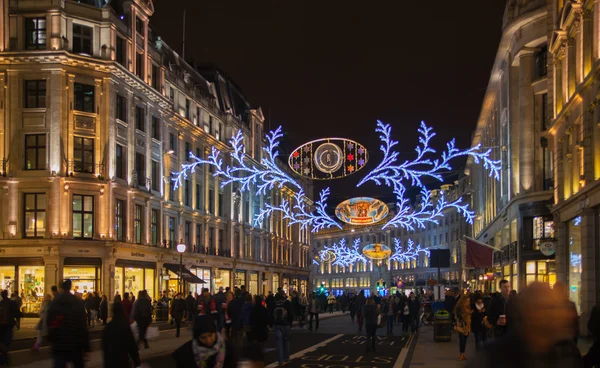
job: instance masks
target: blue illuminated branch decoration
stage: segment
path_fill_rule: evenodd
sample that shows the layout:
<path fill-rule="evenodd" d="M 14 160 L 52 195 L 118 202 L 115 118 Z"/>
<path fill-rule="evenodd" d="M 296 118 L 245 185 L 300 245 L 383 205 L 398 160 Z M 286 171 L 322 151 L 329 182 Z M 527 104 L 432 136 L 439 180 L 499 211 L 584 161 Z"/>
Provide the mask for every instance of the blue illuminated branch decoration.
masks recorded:
<path fill-rule="evenodd" d="M 317 265 L 318 267 L 319 263 L 315 260 L 313 258 L 312 263 L 313 265 Z"/>
<path fill-rule="evenodd" d="M 230 153 L 232 165 L 224 167 L 223 160 L 220 156 L 220 151 L 213 146 L 207 159 L 203 159 L 190 152 L 189 156 L 192 162 L 181 165 L 182 171 L 175 173 L 173 180 L 175 189 L 181 186 L 189 173 L 194 173 L 197 167 L 204 164 L 213 166 L 215 170 L 212 176 L 218 176 L 222 178 L 221 187 L 234 183 L 240 184 L 240 192 L 250 191 L 253 184 L 257 189 L 256 195 L 267 195 L 267 191 L 287 185 L 296 192 L 292 203 L 286 199 L 282 199 L 281 204 L 276 206 L 267 203 L 255 217 L 255 224 L 259 224 L 268 216 L 277 211 L 282 213 L 283 218 L 290 220 L 290 224 L 299 224 L 303 230 L 311 226 L 313 232 L 334 226 L 342 227 L 325 212 L 326 200 L 329 194 L 329 188 L 321 191 L 319 200 L 315 202 L 315 211 L 309 210 L 306 203 L 307 199 L 301 185 L 277 165 L 279 140 L 283 135 L 280 125 L 275 131 L 268 132 L 267 136 L 268 146 L 263 148 L 266 154 L 262 157 L 260 166 L 248 164 L 244 152 L 243 133 L 240 129 L 230 141 L 232 149 Z"/>
<path fill-rule="evenodd" d="M 469 149 L 461 150 L 456 148 L 454 139 L 447 143 L 447 149 L 437 158 L 430 157 L 437 152 L 429 146 L 431 140 L 436 134 L 422 122 L 418 131 L 420 135 L 419 144 L 415 149 L 417 156 L 414 160 L 407 160 L 398 164 L 399 152 L 393 149 L 399 142 L 391 139 L 391 126 L 378 121 L 376 132 L 380 133 L 382 144 L 380 148 L 384 155 L 382 162 L 359 182 L 358 186 L 370 181 L 392 187 L 397 197 L 397 214 L 383 227 L 394 226 L 412 230 L 416 227 L 424 229 L 427 222 L 437 223 L 436 218 L 441 217 L 444 210 L 451 207 L 455 208 L 464 216 L 469 223 L 473 222 L 474 213 L 468 209 L 468 205 L 461 205 L 462 199 L 451 202 L 446 201 L 442 194 L 433 204 L 431 197 L 422 181 L 422 177 L 429 177 L 439 181 L 443 181 L 443 174 L 452 170 L 450 161 L 461 156 L 471 156 L 476 164 L 482 162 L 485 169 L 489 170 L 489 175 L 499 179 L 500 161 L 491 160 L 491 149 L 482 152 L 480 144 Z M 420 203 L 413 209 L 405 195 L 407 185 L 414 186 L 422 188 L 422 195 Z"/>
<path fill-rule="evenodd" d="M 323 252 L 332 252 L 335 256 L 335 260 L 331 263 L 334 267 L 336 265 L 346 267 L 360 261 L 366 264 L 368 259 L 359 251 L 360 242 L 361 242 L 360 238 L 355 239 L 352 247 L 347 247 L 345 239 L 341 239 L 338 243 L 335 243 L 331 246 L 325 246 L 320 252 L 320 259 Z"/>
<path fill-rule="evenodd" d="M 255 224 L 260 224 L 266 217 L 271 215 L 273 212 L 278 211 L 282 213 L 283 219 L 288 219 L 290 225 L 299 224 L 301 229 L 305 229 L 311 226 L 314 233 L 324 229 L 332 227 L 337 227 L 341 229 L 341 226 L 326 213 L 326 202 L 330 192 L 329 188 L 321 190 L 319 200 L 315 202 L 315 206 L 314 211 L 311 211 L 306 203 L 304 192 L 299 190 L 294 196 L 294 206 L 286 198 L 281 198 L 281 204 L 277 206 L 265 203 L 265 208 L 262 208 L 255 218 Z"/>
<path fill-rule="evenodd" d="M 402 263 L 407 261 L 416 260 L 420 252 L 429 255 L 430 253 L 428 248 L 421 248 L 421 245 L 417 245 L 415 248 L 415 242 L 411 239 L 408 240 L 406 247 L 406 249 L 403 249 L 401 242 L 398 238 L 394 238 L 394 242 L 395 244 L 394 249 L 394 253 L 390 256 L 389 260 L 392 261 L 394 260 L 398 262 Z"/>

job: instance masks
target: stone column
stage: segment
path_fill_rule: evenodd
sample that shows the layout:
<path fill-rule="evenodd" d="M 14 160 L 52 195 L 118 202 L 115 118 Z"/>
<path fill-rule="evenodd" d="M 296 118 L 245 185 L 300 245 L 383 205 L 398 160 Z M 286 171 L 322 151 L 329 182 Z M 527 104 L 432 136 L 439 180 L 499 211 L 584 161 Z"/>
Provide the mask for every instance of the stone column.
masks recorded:
<path fill-rule="evenodd" d="M 535 175 L 535 144 L 534 139 L 535 135 L 534 122 L 534 95 L 532 85 L 534 66 L 534 59 L 533 50 L 523 50 L 520 52 L 519 65 L 519 149 L 520 153 L 519 160 L 520 192 L 530 192 L 536 190 L 534 181 Z"/>

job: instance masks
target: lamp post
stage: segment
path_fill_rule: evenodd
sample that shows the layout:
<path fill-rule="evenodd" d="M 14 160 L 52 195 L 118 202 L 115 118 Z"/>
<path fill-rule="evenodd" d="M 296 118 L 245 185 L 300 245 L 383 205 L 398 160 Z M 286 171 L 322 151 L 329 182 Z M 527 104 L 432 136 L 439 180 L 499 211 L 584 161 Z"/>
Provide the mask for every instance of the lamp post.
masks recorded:
<path fill-rule="evenodd" d="M 182 260 L 183 254 L 186 250 L 186 245 L 182 243 L 181 243 L 177 245 L 177 252 L 179 252 L 180 256 L 180 266 L 179 273 L 180 271 L 179 278 L 179 282 L 178 289 L 181 294 L 182 291 L 182 277 L 183 273 L 182 271 L 183 269 L 182 264 Z"/>

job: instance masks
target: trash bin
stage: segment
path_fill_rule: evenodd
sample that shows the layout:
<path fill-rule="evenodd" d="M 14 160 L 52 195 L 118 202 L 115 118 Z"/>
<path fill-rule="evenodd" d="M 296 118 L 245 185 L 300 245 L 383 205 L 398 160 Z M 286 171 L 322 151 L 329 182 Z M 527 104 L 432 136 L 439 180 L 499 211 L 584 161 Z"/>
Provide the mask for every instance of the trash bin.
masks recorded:
<path fill-rule="evenodd" d="M 439 309 L 434 315 L 434 341 L 439 342 L 447 342 L 451 341 L 452 331 L 452 322 L 450 319 L 450 315 L 448 311 L 444 309 Z"/>
<path fill-rule="evenodd" d="M 166 305 L 162 304 L 157 304 L 155 311 L 155 322 L 166 322 L 168 319 L 168 308 Z"/>

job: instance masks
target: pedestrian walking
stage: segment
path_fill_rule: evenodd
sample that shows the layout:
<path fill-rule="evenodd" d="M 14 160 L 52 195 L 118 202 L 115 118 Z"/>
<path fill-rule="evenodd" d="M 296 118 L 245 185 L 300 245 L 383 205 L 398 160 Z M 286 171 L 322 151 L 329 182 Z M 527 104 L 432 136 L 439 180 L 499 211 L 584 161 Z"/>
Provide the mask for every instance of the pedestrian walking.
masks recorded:
<path fill-rule="evenodd" d="M 251 314 L 254 306 L 251 294 L 247 293 L 242 296 L 243 300 L 244 298 L 244 303 L 242 307 L 241 318 L 243 335 L 246 342 L 249 340 L 248 336 L 251 335 L 251 330 L 252 326 L 251 319 Z"/>
<path fill-rule="evenodd" d="M 142 290 L 141 293 L 135 303 L 134 318 L 139 330 L 139 342 L 144 342 L 144 348 L 148 349 L 149 345 L 146 336 L 146 332 L 152 321 L 152 307 L 150 299 L 145 290 Z"/>
<path fill-rule="evenodd" d="M 129 296 L 130 295 L 127 291 L 123 294 L 123 298 L 121 302 L 123 304 L 124 316 L 131 322 L 134 320 L 131 317 L 132 308 L 133 306 Z"/>
<path fill-rule="evenodd" d="M 414 332 L 418 331 L 419 325 L 419 318 L 421 306 L 420 301 L 416 297 L 413 291 L 409 295 L 409 299 L 408 303 L 409 309 L 409 317 L 411 329 L 411 332 Z"/>
<path fill-rule="evenodd" d="M 135 367 L 139 367 L 141 363 L 138 347 L 128 321 L 125 317 L 122 303 L 113 303 L 113 319 L 107 324 L 102 333 L 103 366 L 106 368 L 131 368 L 130 357 L 133 362 Z"/>
<path fill-rule="evenodd" d="M 186 309 L 186 302 L 182 297 L 181 293 L 176 294 L 171 306 L 171 317 L 174 319 L 176 328 L 176 337 L 179 338 L 180 334 L 181 323 Z"/>
<path fill-rule="evenodd" d="M 0 294 L 2 298 L 0 302 L 0 365 L 9 365 L 10 363 L 8 354 L 12 343 L 13 330 L 15 327 L 17 317 L 21 313 L 15 301 L 9 298 L 7 290 L 3 290 Z"/>
<path fill-rule="evenodd" d="M 269 293 L 266 299 L 265 300 L 268 312 L 269 312 L 269 324 L 272 325 L 272 322 L 270 318 L 272 317 L 273 312 L 275 304 L 275 297 L 272 291 L 269 291 Z"/>
<path fill-rule="evenodd" d="M 582 367 L 584 362 L 578 349 L 571 339 L 572 331 L 572 324 L 570 307 L 564 301 L 564 297 L 550 289 L 547 283 L 534 282 L 527 286 L 514 301 L 511 312 L 512 321 L 519 321 L 510 325 L 505 335 L 501 336 L 485 346 L 467 366 L 473 368 L 483 367 L 495 368 L 564 367 Z"/>
<path fill-rule="evenodd" d="M 90 351 L 89 338 L 85 311 L 83 303 L 77 296 L 71 294 L 71 280 L 68 279 L 63 282 L 61 292 L 51 303 L 47 314 L 48 338 L 52 347 L 52 352 L 54 364 L 54 368 L 65 368 L 69 362 L 73 364 L 74 368 L 84 368 L 84 354 Z"/>
<path fill-rule="evenodd" d="M 376 330 L 378 326 L 378 321 L 379 311 L 378 307 L 375 303 L 375 300 L 373 296 L 370 296 L 367 300 L 366 304 L 363 308 L 363 314 L 366 331 L 366 346 L 367 354 L 370 350 L 371 347 L 374 352 L 376 351 Z"/>
<path fill-rule="evenodd" d="M 108 315 L 108 301 L 106 295 L 102 295 L 101 300 L 99 306 L 99 317 L 102 321 L 102 325 L 107 325 Z"/>
<path fill-rule="evenodd" d="M 409 300 L 407 299 L 403 299 L 403 303 L 404 303 L 403 307 L 401 308 L 402 330 L 404 335 L 408 334 L 408 329 L 412 324 L 410 313 Z"/>
<path fill-rule="evenodd" d="M 195 304 L 196 302 L 193 296 L 191 290 L 185 300 L 185 305 L 186 315 L 187 321 L 193 323 L 194 315 L 195 317 L 196 311 Z"/>
<path fill-rule="evenodd" d="M 223 329 L 225 310 L 224 308 L 226 304 L 226 295 L 224 291 L 223 287 L 220 287 L 218 292 L 214 295 L 214 299 L 217 312 L 215 315 L 215 317 L 217 324 L 217 332 L 221 333 L 222 329 Z"/>
<path fill-rule="evenodd" d="M 327 298 L 328 309 L 330 314 L 332 314 L 333 313 L 336 302 L 336 299 L 332 292 L 331 291 Z"/>
<path fill-rule="evenodd" d="M 193 330 L 193 339 L 180 347 L 172 354 L 176 368 L 237 368 L 237 358 L 234 347 L 230 342 L 225 340 L 222 335 L 217 333 L 215 324 L 211 315 L 202 315 L 195 318 Z"/>
<path fill-rule="evenodd" d="M 383 308 L 383 315 L 384 315 L 386 319 L 387 333 L 389 335 L 393 335 L 393 329 L 396 313 L 396 305 L 393 297 L 389 297 L 384 303 Z"/>
<path fill-rule="evenodd" d="M 243 333 L 242 314 L 242 310 L 244 302 L 242 298 L 241 292 L 238 288 L 235 291 L 235 296 L 228 304 L 227 311 L 229 316 L 231 320 L 230 327 L 231 331 L 230 331 L 232 343 L 237 348 L 242 348 Z"/>
<path fill-rule="evenodd" d="M 471 317 L 473 312 L 470 306 L 470 299 L 469 295 L 464 295 L 458 300 L 453 312 L 454 312 L 455 324 L 454 329 L 457 333 L 459 338 L 459 347 L 460 355 L 458 359 L 460 361 L 466 360 L 465 353 L 467 340 L 471 330 Z"/>
<path fill-rule="evenodd" d="M 512 320 L 512 305 L 510 304 L 511 292 L 511 285 L 509 281 L 505 280 L 501 280 L 499 283 L 500 290 L 500 295 L 495 297 L 492 301 L 488 316 L 489 322 L 494 328 L 493 332 L 495 337 L 499 337 L 505 335 L 510 327 Z"/>
<path fill-rule="evenodd" d="M 12 293 L 11 300 L 15 303 L 16 307 L 19 312 L 15 316 L 15 327 L 18 331 L 20 329 L 20 325 L 22 313 L 22 298 L 15 292 L 16 293 Z"/>
<path fill-rule="evenodd" d="M 292 305 L 294 313 L 294 315 L 298 322 L 300 328 L 303 328 L 303 309 L 298 292 L 294 292 L 294 295 L 292 299 Z"/>
<path fill-rule="evenodd" d="M 482 348 L 486 341 L 487 337 L 488 330 L 490 325 L 487 319 L 487 311 L 484 304 L 482 294 L 476 294 L 475 298 L 474 296 L 475 301 L 471 319 L 471 330 L 475 336 L 476 344 L 476 350 L 478 351 Z"/>
<path fill-rule="evenodd" d="M 228 311 L 228 307 L 229 303 L 233 300 L 233 294 L 230 290 L 225 293 L 225 303 L 222 308 L 223 308 L 224 320 L 224 329 L 225 337 L 228 339 L 232 338 L 231 337 L 231 319 L 229 316 Z"/>
<path fill-rule="evenodd" d="M 359 333 L 363 332 L 362 331 L 363 323 L 363 309 L 366 303 L 365 295 L 364 294 L 364 290 L 361 290 L 358 295 L 355 302 L 356 304 L 356 315 Z"/>
<path fill-rule="evenodd" d="M 309 306 L 309 315 L 310 313 L 309 322 L 309 330 L 312 331 L 313 323 L 313 316 L 316 320 L 315 332 L 316 331 L 318 331 L 319 325 L 319 302 L 317 298 L 316 294 L 313 293 L 311 297 L 310 303 Z"/>
<path fill-rule="evenodd" d="M 277 358 L 280 366 L 286 364 L 289 360 L 289 332 L 294 319 L 293 310 L 290 302 L 281 288 L 280 287 L 277 294 L 275 297 L 275 307 L 273 313 L 273 326 L 276 342 Z"/>
<path fill-rule="evenodd" d="M 37 337 L 35 342 L 32 348 L 33 351 L 39 352 L 40 347 L 43 341 L 44 337 L 46 337 L 48 333 L 47 323 L 47 316 L 49 307 L 52 301 L 52 298 L 50 294 L 46 294 L 43 299 L 39 314 L 40 319 L 36 327 L 37 333 Z"/>
<path fill-rule="evenodd" d="M 254 299 L 254 307 L 251 313 L 251 333 L 248 339 L 250 343 L 258 343 L 262 351 L 262 344 L 267 340 L 268 336 L 268 328 L 269 320 L 268 311 L 263 304 L 263 300 L 262 297 L 257 295 Z"/>
<path fill-rule="evenodd" d="M 354 295 L 350 297 L 349 302 L 349 310 L 352 324 L 353 322 L 354 324 L 356 312 L 356 307 L 355 302 L 356 296 Z"/>

